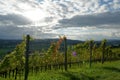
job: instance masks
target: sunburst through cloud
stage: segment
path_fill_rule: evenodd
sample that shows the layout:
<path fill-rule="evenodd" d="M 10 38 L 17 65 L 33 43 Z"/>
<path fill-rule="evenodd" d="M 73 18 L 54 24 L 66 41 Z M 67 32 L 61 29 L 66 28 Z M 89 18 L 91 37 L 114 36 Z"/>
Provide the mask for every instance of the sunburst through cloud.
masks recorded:
<path fill-rule="evenodd" d="M 7 39 L 8 37 L 8 39 L 12 37 L 13 39 L 16 38 L 20 39 L 23 35 L 28 34 L 29 34 L 36 38 L 55 38 L 59 35 L 67 35 L 69 39 L 75 39 L 80 40 L 80 39 L 84 40 L 89 39 L 95 39 L 100 40 L 104 38 L 111 39 L 120 39 L 120 26 L 119 28 L 120 22 L 120 0 L 6 0 L 2 1 L 2 0 L 0 2 L 0 38 Z M 10 31 L 11 28 L 14 31 Z"/>

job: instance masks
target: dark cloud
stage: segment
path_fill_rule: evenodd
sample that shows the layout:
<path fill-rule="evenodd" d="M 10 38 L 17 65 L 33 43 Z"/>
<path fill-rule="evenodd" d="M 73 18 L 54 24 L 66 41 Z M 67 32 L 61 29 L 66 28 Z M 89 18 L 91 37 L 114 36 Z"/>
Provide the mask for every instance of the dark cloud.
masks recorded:
<path fill-rule="evenodd" d="M 119 26 L 120 22 L 120 12 L 105 12 L 107 13 L 103 13 L 88 15 L 78 15 L 73 17 L 69 19 L 63 19 L 58 22 L 63 26 L 73 27 L 86 26 L 92 26 L 107 25 L 114 25 L 118 24 Z"/>
<path fill-rule="evenodd" d="M 30 27 L 17 27 L 14 25 L 6 25 L 8 26 L 4 25 L 4 26 L 0 26 L 0 39 L 22 39 L 23 35 L 25 35 L 29 34 L 34 38 L 41 38 L 39 39 L 44 38 L 52 38 L 57 36 L 57 34 L 51 33 L 46 33 L 42 32 L 42 28 L 41 31 L 37 29 L 34 29 L 34 26 Z"/>
<path fill-rule="evenodd" d="M 25 30 L 30 30 L 24 27 L 17 27 L 14 25 L 9 25 L 7 26 L 0 26 L 0 38 L 3 39 L 21 39 L 23 35 L 24 35 L 30 32 L 31 31 L 27 31 Z"/>
<path fill-rule="evenodd" d="M 7 22 L 9 23 L 7 24 L 12 23 L 15 25 L 26 25 L 31 23 L 31 21 L 24 17 L 24 16 L 16 14 L 7 14 L 5 15 L 0 15 L 0 22 L 3 23 L 1 22 L 5 23 Z"/>
<path fill-rule="evenodd" d="M 5 15 L 0 15 L 0 38 L 5 39 L 21 39 L 23 35 L 27 34 L 28 33 L 32 33 L 31 29 L 23 26 L 30 24 L 31 24 L 31 21 L 30 21 L 26 18 L 21 15 L 15 14 L 7 14 Z M 20 26 L 22 27 L 19 27 Z"/>

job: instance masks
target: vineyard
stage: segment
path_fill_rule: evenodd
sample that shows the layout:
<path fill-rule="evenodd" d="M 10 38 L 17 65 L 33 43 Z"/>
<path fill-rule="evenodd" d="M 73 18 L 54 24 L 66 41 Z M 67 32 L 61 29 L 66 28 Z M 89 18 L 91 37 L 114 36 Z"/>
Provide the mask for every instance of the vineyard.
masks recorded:
<path fill-rule="evenodd" d="M 26 36 L 21 42 L 21 43 L 16 46 L 14 50 L 8 54 L 3 58 L 0 61 L 0 77 L 5 78 L 11 78 L 14 80 L 23 80 L 21 77 L 25 76 L 25 80 L 27 80 L 28 76 L 29 73 L 34 74 L 38 74 L 36 73 L 43 72 L 53 70 L 57 70 L 66 71 L 76 65 L 80 68 L 81 65 L 89 64 L 90 69 L 93 65 L 91 64 L 100 63 L 101 63 L 103 66 L 105 62 L 109 62 L 119 60 L 120 58 L 120 46 L 119 48 L 115 48 L 110 45 L 107 44 L 107 40 L 106 39 L 102 40 L 100 44 L 95 43 L 94 40 L 89 40 L 84 42 L 69 46 L 67 44 L 67 37 L 65 36 L 62 37 L 60 36 L 58 41 L 54 42 L 51 42 L 51 43 L 50 47 L 46 50 L 43 49 L 42 51 L 31 49 L 31 42 L 35 40 L 29 37 L 31 36 Z"/>

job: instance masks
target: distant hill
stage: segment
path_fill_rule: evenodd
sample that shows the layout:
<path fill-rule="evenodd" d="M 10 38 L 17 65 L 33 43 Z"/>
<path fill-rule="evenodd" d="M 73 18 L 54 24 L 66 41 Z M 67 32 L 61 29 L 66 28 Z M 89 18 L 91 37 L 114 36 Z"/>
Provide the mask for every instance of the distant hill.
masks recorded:
<path fill-rule="evenodd" d="M 114 46 L 120 46 L 120 40 L 108 40 L 108 44 Z"/>
<path fill-rule="evenodd" d="M 58 41 L 58 39 L 37 39 L 30 42 L 31 49 L 32 48 L 36 48 L 34 47 L 43 48 L 47 49 L 50 45 L 53 41 L 54 42 Z M 0 39 L 0 49 L 5 48 L 12 48 L 10 49 L 14 48 L 16 48 L 14 47 L 18 44 L 23 40 L 6 40 Z M 120 44 L 120 40 L 107 40 L 107 44 L 110 45 L 115 46 L 119 46 Z M 67 43 L 68 45 L 72 45 L 83 42 L 85 41 L 73 40 L 69 40 L 68 38 Z M 94 41 L 99 44 L 100 44 L 100 41 Z"/>
<path fill-rule="evenodd" d="M 37 50 L 41 51 L 43 49 L 47 50 L 52 42 L 55 42 L 59 40 L 57 39 L 37 39 L 30 42 L 30 50 L 32 51 Z M 16 45 L 20 43 L 22 40 L 6 40 L 0 39 L 0 58 L 2 54 L 3 55 L 4 55 L 10 52 L 14 49 Z M 67 40 L 68 45 L 73 45 L 81 42 L 83 41 L 73 40 Z M 62 45 L 63 45 L 63 44 L 62 43 Z"/>
<path fill-rule="evenodd" d="M 39 50 L 39 51 L 43 49 L 47 50 L 52 42 L 55 42 L 59 40 L 57 39 L 37 39 L 30 42 L 30 50 L 33 50 L 31 51 L 35 50 Z M 0 55 L 5 54 L 13 50 L 17 44 L 18 44 L 23 40 L 6 40 L 0 39 Z M 120 40 L 108 40 L 107 43 L 109 45 L 116 46 L 120 46 Z M 67 44 L 70 45 L 72 45 L 83 42 L 85 41 L 73 40 L 67 40 Z M 97 44 L 100 44 L 100 41 L 96 41 Z M 63 48 L 63 43 L 61 47 Z"/>
<path fill-rule="evenodd" d="M 31 41 L 30 47 L 33 51 L 33 49 L 38 50 L 45 49 L 45 50 L 49 48 L 52 42 L 57 42 L 59 40 L 57 39 L 40 39 L 42 40 L 38 39 L 37 40 Z M 74 40 L 67 40 L 67 44 L 70 45 L 72 45 L 83 42 L 84 41 Z M 61 46 L 62 48 L 63 46 L 63 42 Z"/>

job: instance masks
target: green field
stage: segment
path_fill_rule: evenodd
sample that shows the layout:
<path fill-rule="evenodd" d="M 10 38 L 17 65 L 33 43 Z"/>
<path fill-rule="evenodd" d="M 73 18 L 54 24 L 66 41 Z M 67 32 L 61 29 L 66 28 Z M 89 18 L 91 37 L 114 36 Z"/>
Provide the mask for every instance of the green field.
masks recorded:
<path fill-rule="evenodd" d="M 118 61 L 106 62 L 103 64 L 99 63 L 95 63 L 91 65 L 93 66 L 90 68 L 89 69 L 89 64 L 87 64 L 87 63 L 82 66 L 75 65 L 68 69 L 68 71 L 60 70 L 52 70 L 36 73 L 32 74 L 30 71 L 28 78 L 29 76 L 28 80 L 120 80 L 120 60 Z M 0 80 L 15 80 L 12 78 L 8 78 L 10 79 L 1 78 L 0 76 Z M 22 75 L 22 77 L 18 77 L 17 80 L 24 80 L 23 77 Z"/>

